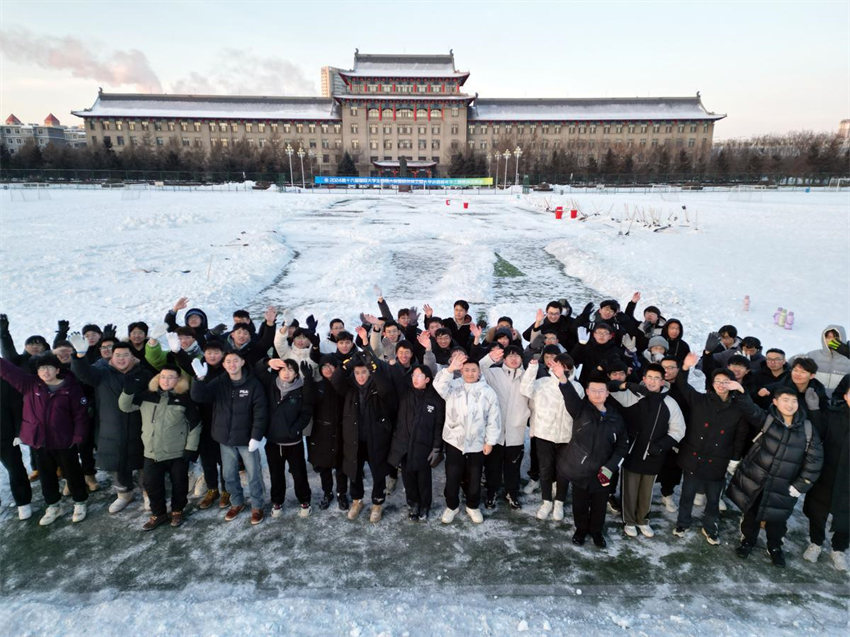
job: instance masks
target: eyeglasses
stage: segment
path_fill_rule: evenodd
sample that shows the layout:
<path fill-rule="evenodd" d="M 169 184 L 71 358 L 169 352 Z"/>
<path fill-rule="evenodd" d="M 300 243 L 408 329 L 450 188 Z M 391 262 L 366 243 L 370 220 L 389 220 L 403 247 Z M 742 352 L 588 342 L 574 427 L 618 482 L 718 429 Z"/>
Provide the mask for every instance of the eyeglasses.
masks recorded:
<path fill-rule="evenodd" d="M 767 357 L 765 362 L 772 363 L 779 363 L 784 362 L 785 359 L 781 357 Z"/>
<path fill-rule="evenodd" d="M 115 348 L 112 346 L 101 345 L 99 349 L 102 351 L 111 351 Z"/>

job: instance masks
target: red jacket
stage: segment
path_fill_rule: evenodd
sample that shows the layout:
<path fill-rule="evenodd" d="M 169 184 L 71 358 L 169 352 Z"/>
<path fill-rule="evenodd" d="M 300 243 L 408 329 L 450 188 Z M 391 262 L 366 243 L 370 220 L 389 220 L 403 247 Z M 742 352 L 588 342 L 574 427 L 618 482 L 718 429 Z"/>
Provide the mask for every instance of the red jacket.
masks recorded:
<path fill-rule="evenodd" d="M 81 385 L 70 372 L 64 372 L 64 382 L 59 388 L 51 392 L 43 381 L 37 376 L 27 373 L 6 360 L 0 357 L 0 376 L 23 395 L 23 417 L 19 436 L 22 442 L 34 448 L 59 449 L 66 449 L 83 441 L 90 425 L 86 398 Z"/>

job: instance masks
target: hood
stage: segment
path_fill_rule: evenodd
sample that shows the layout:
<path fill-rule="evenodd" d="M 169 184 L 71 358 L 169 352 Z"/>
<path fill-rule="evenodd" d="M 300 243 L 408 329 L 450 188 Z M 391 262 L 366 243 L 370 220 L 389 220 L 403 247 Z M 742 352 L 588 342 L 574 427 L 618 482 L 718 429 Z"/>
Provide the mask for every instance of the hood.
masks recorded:
<path fill-rule="evenodd" d="M 208 329 L 208 321 L 207 316 L 203 310 L 199 308 L 191 308 L 186 311 L 184 318 L 184 324 L 188 327 L 188 318 L 193 315 L 198 315 L 201 319 L 201 324 L 198 328 L 194 328 L 201 334 L 205 333 Z"/>
<path fill-rule="evenodd" d="M 669 318 L 664 324 L 661 331 L 661 336 L 667 340 L 668 344 L 673 341 L 682 339 L 684 335 L 684 331 L 683 326 L 680 320 L 675 318 Z M 676 339 L 672 339 L 669 335 L 669 326 L 674 323 L 679 326 L 680 334 Z"/>
<path fill-rule="evenodd" d="M 821 349 L 828 353 L 832 352 L 826 344 L 825 337 L 826 332 L 833 330 L 838 332 L 839 336 L 839 339 L 842 343 L 847 341 L 846 335 L 846 331 L 844 327 L 840 325 L 835 324 L 831 324 L 826 326 L 822 331 L 821 336 Z"/>
<path fill-rule="evenodd" d="M 172 391 L 172 393 L 179 395 L 188 393 L 190 387 L 189 382 L 185 374 L 182 373 L 175 387 Z M 148 388 L 150 392 L 157 392 L 161 391 L 158 383 L 160 374 L 158 373 L 149 381 Z"/>

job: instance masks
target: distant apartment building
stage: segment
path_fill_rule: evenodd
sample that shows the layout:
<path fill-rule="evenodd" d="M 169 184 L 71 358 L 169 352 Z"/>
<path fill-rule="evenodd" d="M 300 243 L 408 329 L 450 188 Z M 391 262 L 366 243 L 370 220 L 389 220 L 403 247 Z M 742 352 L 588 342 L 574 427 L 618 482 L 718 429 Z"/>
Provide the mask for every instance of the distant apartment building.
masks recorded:
<path fill-rule="evenodd" d="M 360 175 L 394 174 L 403 157 L 413 175 L 443 174 L 455 153 L 473 152 L 484 156 L 520 148 L 527 161 L 559 151 L 573 154 L 579 162 L 602 158 L 609 148 L 620 154 L 631 154 L 637 162 L 664 148 L 672 157 L 684 151 L 695 161 L 710 155 L 715 122 L 726 116 L 706 110 L 699 96 L 685 97 L 552 99 L 482 98 L 464 91 L 469 72 L 456 70 L 453 53 L 428 55 L 365 55 L 356 50 L 352 69 L 322 68 L 322 97 L 261 97 L 99 93 L 92 107 L 72 113 L 84 119 L 89 144 L 107 144 L 117 151 L 138 143 L 160 146 L 171 143 L 208 150 L 218 144 L 226 146 L 242 141 L 259 148 L 274 141 L 284 147 L 301 148 L 315 160 L 319 172 L 332 173 L 344 152 L 351 154 Z"/>
<path fill-rule="evenodd" d="M 51 113 L 47 116 L 42 124 L 23 124 L 13 113 L 8 116 L 0 130 L 0 143 L 12 154 L 18 151 L 28 140 L 43 148 L 52 143 L 58 146 L 69 146 L 77 148 L 86 146 L 86 139 L 85 130 L 81 127 L 70 127 L 61 125 L 60 121 Z"/>

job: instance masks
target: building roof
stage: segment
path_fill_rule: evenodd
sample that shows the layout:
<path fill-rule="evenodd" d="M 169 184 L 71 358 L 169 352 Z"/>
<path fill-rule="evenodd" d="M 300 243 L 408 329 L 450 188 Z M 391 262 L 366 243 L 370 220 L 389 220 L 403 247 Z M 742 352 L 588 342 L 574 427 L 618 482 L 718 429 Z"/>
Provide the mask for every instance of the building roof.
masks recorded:
<path fill-rule="evenodd" d="M 57 127 L 61 125 L 59 120 L 52 113 L 48 113 L 50 114 L 45 118 L 44 123 L 45 126 L 53 127 Z"/>
<path fill-rule="evenodd" d="M 415 170 L 433 168 L 437 165 L 437 161 L 419 161 L 407 160 L 407 168 Z M 381 168 L 396 169 L 400 167 L 400 160 L 373 160 L 371 163 L 375 166 Z"/>
<path fill-rule="evenodd" d="M 468 119 L 476 121 L 573 121 L 662 120 L 718 120 L 724 118 L 726 114 L 717 114 L 705 110 L 698 93 L 696 97 L 605 98 L 524 99 L 514 98 L 477 98 L 469 110 Z"/>
<path fill-rule="evenodd" d="M 455 69 L 453 51 L 446 54 L 412 55 L 374 54 L 361 54 L 356 49 L 354 59 L 354 66 L 352 70 L 341 71 L 341 75 L 348 77 L 380 78 L 385 77 L 428 78 L 461 78 L 465 81 L 469 74 L 468 72 L 460 72 Z"/>
<path fill-rule="evenodd" d="M 22 123 L 14 114 L 10 114 L 5 120 L 5 124 L 10 125 L 21 125 Z"/>
<path fill-rule="evenodd" d="M 167 94 L 110 94 L 101 92 L 91 108 L 71 112 L 80 117 L 169 118 L 228 119 L 294 120 L 337 120 L 341 119 L 338 106 L 332 98 L 312 97 L 230 96 L 214 96 Z"/>
<path fill-rule="evenodd" d="M 364 94 L 351 94 L 335 95 L 334 99 L 338 101 L 383 102 L 469 102 L 476 98 L 473 96 L 462 94 L 441 94 L 437 93 L 427 94 L 393 94 L 368 93 Z"/>

